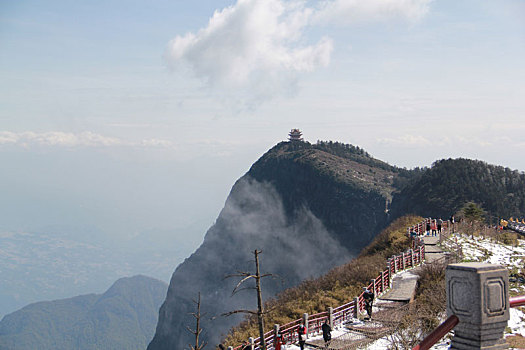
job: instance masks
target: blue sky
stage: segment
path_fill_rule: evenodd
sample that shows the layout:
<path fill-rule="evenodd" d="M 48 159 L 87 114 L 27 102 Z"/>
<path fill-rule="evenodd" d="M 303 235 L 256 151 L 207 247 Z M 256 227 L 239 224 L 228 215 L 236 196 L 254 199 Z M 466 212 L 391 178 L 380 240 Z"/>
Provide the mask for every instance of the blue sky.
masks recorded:
<path fill-rule="evenodd" d="M 218 214 L 232 185 L 264 151 L 285 138 L 290 128 L 301 128 L 307 141 L 334 140 L 359 145 L 378 158 L 403 167 L 428 166 L 436 159 L 467 156 L 525 171 L 525 87 L 525 5 L 522 1 L 334 0 L 310 1 L 281 0 L 253 1 L 23 1 L 0 1 L 0 159 L 4 170 L 1 175 L 3 229 L 34 229 L 62 226 L 71 228 L 93 225 L 108 233 L 124 235 L 154 228 L 168 229 L 192 227 L 196 245 Z"/>

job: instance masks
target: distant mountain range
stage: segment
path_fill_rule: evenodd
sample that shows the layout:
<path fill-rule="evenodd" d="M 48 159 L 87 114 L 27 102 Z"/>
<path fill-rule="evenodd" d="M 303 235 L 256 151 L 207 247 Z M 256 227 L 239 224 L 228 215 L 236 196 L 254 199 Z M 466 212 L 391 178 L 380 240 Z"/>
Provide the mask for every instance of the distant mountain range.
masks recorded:
<path fill-rule="evenodd" d="M 260 258 L 263 271 L 277 274 L 284 279 L 283 284 L 270 280 L 264 282 L 263 295 L 265 299 L 309 277 L 316 277 L 357 255 L 389 222 L 406 214 L 414 214 L 426 217 L 447 217 L 459 210 L 468 201 L 473 200 L 487 210 L 489 218 L 514 216 L 525 213 L 525 175 L 516 171 L 474 160 L 454 159 L 438 161 L 431 168 L 401 169 L 374 158 L 357 146 L 333 142 L 320 142 L 313 144 L 298 141 L 279 143 L 260 158 L 243 177 L 235 183 L 215 224 L 209 229 L 201 246 L 176 269 L 172 277 L 166 299 L 161 308 L 155 336 L 147 350 L 182 349 L 192 343 L 191 334 L 185 330 L 194 323 L 189 313 L 195 312 L 193 301 L 200 291 L 202 298 L 202 310 L 209 315 L 202 323 L 203 331 L 202 338 L 216 344 L 241 317 L 222 318 L 221 314 L 238 309 L 254 309 L 256 297 L 248 291 L 230 296 L 237 280 L 223 279 L 226 275 L 240 271 L 253 271 L 253 249 L 263 250 Z"/>
<path fill-rule="evenodd" d="M 144 350 L 153 336 L 158 316 L 158 309 L 166 295 L 167 283 L 145 276 L 128 277 L 117 280 L 104 294 L 89 294 L 67 299 L 34 303 L 4 317 L 0 323 L 0 350 L 6 350 L 97 350 Z"/>
<path fill-rule="evenodd" d="M 0 230 L 0 317 L 36 301 L 59 299 L 91 292 L 99 293 L 105 290 L 119 277 L 141 274 L 168 281 L 175 267 L 198 243 L 191 233 L 195 231 L 188 230 L 185 235 L 189 237 L 188 242 L 176 242 L 172 237 L 180 232 L 149 231 L 128 239 L 120 239 L 108 242 L 93 237 L 94 233 L 75 230 L 64 232 L 50 229 L 42 232 Z"/>

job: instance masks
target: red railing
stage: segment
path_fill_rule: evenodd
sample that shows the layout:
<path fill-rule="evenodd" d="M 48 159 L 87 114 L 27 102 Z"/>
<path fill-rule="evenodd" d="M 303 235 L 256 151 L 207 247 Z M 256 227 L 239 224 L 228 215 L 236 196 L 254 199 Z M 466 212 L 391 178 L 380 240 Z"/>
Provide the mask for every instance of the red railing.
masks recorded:
<path fill-rule="evenodd" d="M 403 254 L 390 258 L 390 268 L 384 271 L 366 287 L 378 296 L 389 289 L 391 280 L 396 272 L 403 270 Z M 363 292 L 357 298 L 357 305 L 352 301 L 334 309 L 332 314 L 334 326 L 342 324 L 350 320 L 354 315 L 365 311 L 365 305 L 363 297 Z M 408 253 L 404 253 L 405 269 L 410 268 L 421 263 L 424 259 L 424 244 L 419 237 L 415 237 L 412 244 L 413 250 Z M 297 339 L 297 330 L 303 319 L 297 319 L 286 324 L 280 327 L 280 331 L 283 337 L 283 343 L 286 344 L 294 343 Z M 314 334 L 321 333 L 321 327 L 330 314 L 326 311 L 313 315 L 309 315 L 307 327 L 308 334 Z M 264 337 L 267 349 L 273 349 L 275 332 L 272 330 L 265 333 Z M 420 234 L 424 233 L 425 223 L 421 223 L 410 228 L 409 230 L 415 230 Z M 254 350 L 260 349 L 260 337 L 254 339 Z M 244 344 L 234 347 L 234 350 L 239 350 L 243 348 Z M 389 274 L 392 270 L 392 275 Z"/>
<path fill-rule="evenodd" d="M 509 301 L 510 307 L 514 307 L 525 306 L 525 296 L 518 296 L 516 297 L 511 297 Z"/>
<path fill-rule="evenodd" d="M 422 342 L 411 350 L 427 350 L 429 349 L 449 332 L 459 323 L 458 316 L 452 315 L 445 321 L 440 325 L 431 333 L 426 337 L 424 338 Z"/>
<path fill-rule="evenodd" d="M 327 311 L 319 313 L 309 316 L 308 322 L 308 326 L 307 328 L 308 334 L 314 334 L 321 333 L 321 329 L 322 325 L 328 317 L 329 315 Z"/>
<path fill-rule="evenodd" d="M 301 319 L 298 319 L 281 326 L 280 329 L 280 333 L 281 331 L 283 337 L 283 341 L 285 344 L 290 343 L 294 343 L 297 339 L 297 330 L 302 321 Z"/>
<path fill-rule="evenodd" d="M 269 348 L 270 344 L 273 348 L 273 345 L 274 331 L 272 330 L 265 333 L 264 334 L 264 338 L 267 348 Z M 261 341 L 260 342 L 260 337 L 254 339 L 254 350 L 260 349 L 260 345 Z"/>
<path fill-rule="evenodd" d="M 342 324 L 348 321 L 353 318 L 355 309 L 355 305 L 353 301 L 334 309 L 333 312 L 333 319 L 335 324 Z"/>

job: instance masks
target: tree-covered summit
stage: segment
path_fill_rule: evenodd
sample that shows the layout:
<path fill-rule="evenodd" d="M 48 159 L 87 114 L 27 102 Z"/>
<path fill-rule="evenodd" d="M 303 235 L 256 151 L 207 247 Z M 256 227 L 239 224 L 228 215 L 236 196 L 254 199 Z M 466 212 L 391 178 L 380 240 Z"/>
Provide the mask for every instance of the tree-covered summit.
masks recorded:
<path fill-rule="evenodd" d="M 394 199 L 392 204 L 393 214 L 398 215 L 409 212 L 426 216 L 445 217 L 459 211 L 466 202 L 473 202 L 478 204 L 488 213 L 487 220 L 494 222 L 499 217 L 521 216 L 525 215 L 525 175 L 521 172 L 500 166 L 492 165 L 482 161 L 459 158 L 438 160 L 433 165 L 405 187 Z"/>

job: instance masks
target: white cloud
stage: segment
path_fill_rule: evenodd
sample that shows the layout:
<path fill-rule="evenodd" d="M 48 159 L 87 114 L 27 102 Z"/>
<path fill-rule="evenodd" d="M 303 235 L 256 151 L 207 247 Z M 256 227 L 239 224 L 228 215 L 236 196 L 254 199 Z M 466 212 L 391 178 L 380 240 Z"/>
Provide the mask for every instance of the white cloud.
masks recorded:
<path fill-rule="evenodd" d="M 212 87 L 234 89 L 264 86 L 266 91 L 254 92 L 261 94 L 272 92 L 279 93 L 293 83 L 297 74 L 303 72 L 310 72 L 319 67 L 328 65 L 333 46 L 331 38 L 323 38 L 313 45 L 303 45 L 300 40 L 313 12 L 300 1 L 266 0 L 240 0 L 234 5 L 214 13 L 207 26 L 196 33 L 189 33 L 183 36 L 178 36 L 168 44 L 167 57 L 170 66 L 177 67 L 184 63 L 189 65 L 196 77 L 203 79 Z"/>
<path fill-rule="evenodd" d="M 141 144 L 144 146 L 151 147 L 162 147 L 169 148 L 173 147 L 173 142 L 169 141 L 170 140 L 158 139 L 154 138 L 152 139 L 142 140 Z"/>
<path fill-rule="evenodd" d="M 60 131 L 38 132 L 29 131 L 21 132 L 0 131 L 0 145 L 14 145 L 26 147 L 37 146 L 46 146 L 67 147 L 71 148 L 80 147 L 109 147 L 116 146 L 139 147 L 160 147 L 169 148 L 173 147 L 173 143 L 169 140 L 157 139 L 149 139 L 138 142 L 124 140 L 119 138 L 106 136 L 88 131 L 78 133 L 64 132 Z"/>
<path fill-rule="evenodd" d="M 320 6 L 314 17 L 314 22 L 322 24 L 334 24 L 347 25 L 361 22 L 384 21 L 392 19 L 401 19 L 411 21 L 416 21 L 421 19 L 428 13 L 431 0 L 326 0 L 321 2 Z"/>
<path fill-rule="evenodd" d="M 12 144 L 17 142 L 19 138 L 19 137 L 16 133 L 5 131 L 1 132 L 0 133 L 0 145 L 3 144 Z"/>
<path fill-rule="evenodd" d="M 39 133 L 29 131 L 18 134 L 18 142 L 31 143 L 40 145 L 55 146 L 66 146 L 70 147 L 83 146 L 109 146 L 122 145 L 123 141 L 117 138 L 103 136 L 92 132 L 83 132 L 78 134 L 65 132 L 55 131 Z"/>
<path fill-rule="evenodd" d="M 379 21 L 395 18 L 414 20 L 421 19 L 428 11 L 430 0 L 327 0 L 319 1 L 316 7 L 308 7 L 304 0 L 238 0 L 236 4 L 221 10 L 216 10 L 205 27 L 196 32 L 176 36 L 168 45 L 166 56 L 168 64 L 174 68 L 189 67 L 194 75 L 223 96 L 229 93 L 238 93 L 233 98 L 243 100 L 252 99 L 248 103 L 258 102 L 294 91 L 299 75 L 329 65 L 334 44 L 331 38 L 323 37 L 316 43 L 305 43 L 305 36 L 307 29 L 317 25 L 338 24 L 348 25 L 360 21 Z"/>
<path fill-rule="evenodd" d="M 412 135 L 406 134 L 408 135 L 404 135 L 391 138 L 378 138 L 376 142 L 387 145 L 400 146 L 406 146 L 410 147 L 417 146 L 428 146 L 432 145 L 431 141 L 423 136 L 419 135 Z"/>

